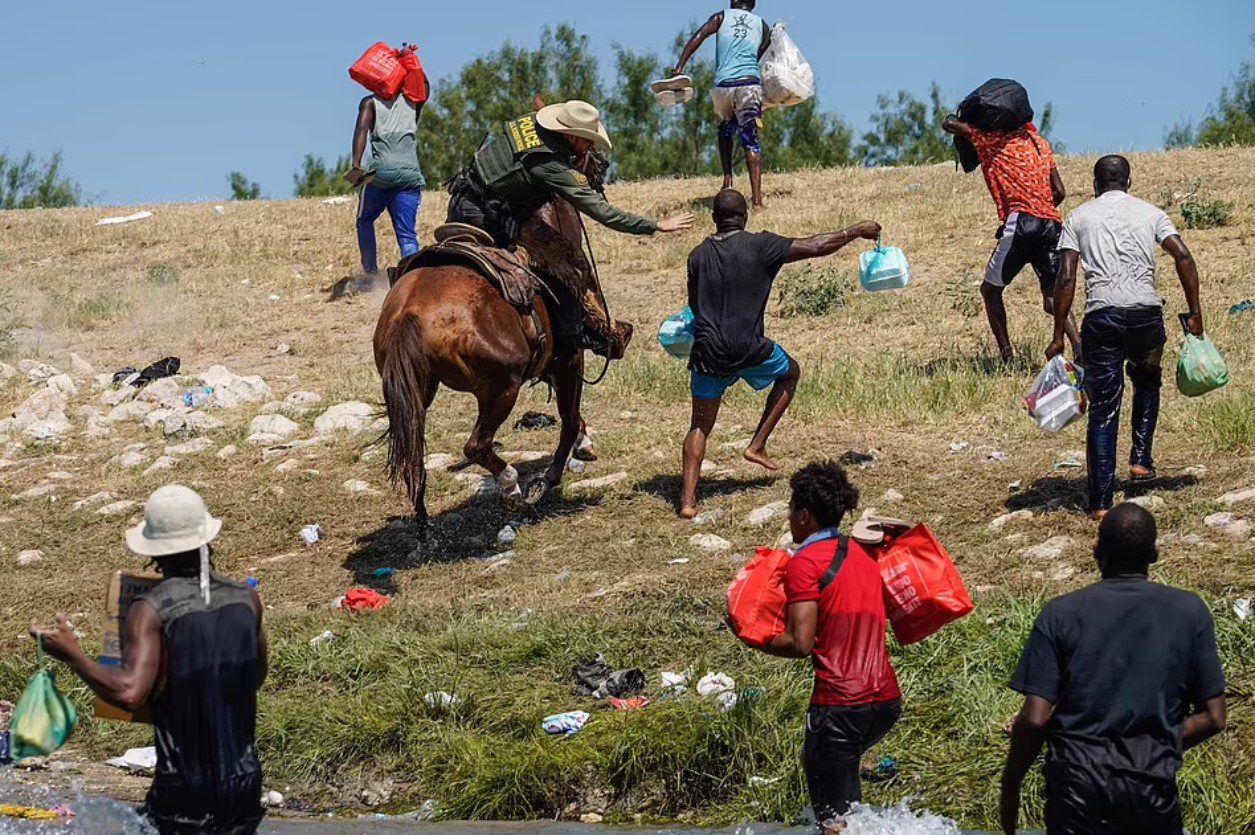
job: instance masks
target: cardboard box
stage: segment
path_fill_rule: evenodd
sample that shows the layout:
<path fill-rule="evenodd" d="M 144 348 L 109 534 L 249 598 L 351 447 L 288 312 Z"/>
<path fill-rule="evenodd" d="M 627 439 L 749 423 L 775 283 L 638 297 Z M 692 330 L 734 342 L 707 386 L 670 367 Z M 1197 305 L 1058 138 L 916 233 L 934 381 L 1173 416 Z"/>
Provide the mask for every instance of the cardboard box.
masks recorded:
<path fill-rule="evenodd" d="M 126 616 L 131 605 L 159 584 L 163 578 L 159 574 L 119 571 L 113 574 L 110 580 L 106 602 L 106 624 L 101 654 L 97 660 L 104 666 L 121 666 L 124 649 Z M 146 708 L 132 715 L 98 698 L 95 703 L 94 716 L 100 719 L 129 723 L 151 724 L 151 716 Z"/>

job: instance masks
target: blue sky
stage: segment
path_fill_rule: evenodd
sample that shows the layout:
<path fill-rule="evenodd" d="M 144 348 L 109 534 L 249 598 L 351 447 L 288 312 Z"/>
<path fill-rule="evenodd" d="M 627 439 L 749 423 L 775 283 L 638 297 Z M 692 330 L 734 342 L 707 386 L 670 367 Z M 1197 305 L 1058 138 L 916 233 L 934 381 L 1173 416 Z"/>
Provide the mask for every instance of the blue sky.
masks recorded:
<path fill-rule="evenodd" d="M 377 0 L 364 4 L 318 0 L 95 0 L 46 0 L 38 3 L 5 2 L 6 44 L 0 52 L 0 152 L 63 150 L 67 169 L 94 202 L 110 204 L 223 198 L 230 169 L 243 170 L 275 198 L 290 195 L 292 174 L 307 151 L 329 156 L 347 152 L 360 89 L 347 78 L 347 66 L 374 40 L 416 42 L 432 76 L 452 75 L 468 59 L 496 48 L 506 39 L 534 46 L 544 25 L 572 21 L 608 57 L 614 42 L 637 50 L 666 51 L 677 31 L 722 7 L 717 0 L 640 0 L 616 3 L 567 0 L 464 0 L 453 2 Z M 992 75 L 1024 81 L 1037 105 L 1053 100 L 1058 113 L 1057 134 L 1074 152 L 1158 148 L 1166 128 L 1181 117 L 1198 118 L 1242 60 L 1254 55 L 1255 3 L 1249 0 L 1060 0 L 1003 4 L 901 0 L 896 3 L 855 3 L 830 0 L 760 0 L 759 11 L 770 20 L 784 19 L 816 69 L 821 103 L 862 128 L 878 94 L 904 88 L 921 95 L 935 79 L 953 101 Z"/>

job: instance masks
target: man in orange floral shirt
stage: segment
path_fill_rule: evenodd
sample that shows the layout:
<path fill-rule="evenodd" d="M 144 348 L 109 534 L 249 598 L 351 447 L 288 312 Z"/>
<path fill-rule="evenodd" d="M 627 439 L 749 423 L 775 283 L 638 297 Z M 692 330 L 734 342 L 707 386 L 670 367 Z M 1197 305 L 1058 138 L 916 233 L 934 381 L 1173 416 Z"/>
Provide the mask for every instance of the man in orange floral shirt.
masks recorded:
<path fill-rule="evenodd" d="M 1039 280 L 1045 313 L 1053 318 L 1053 294 L 1059 267 L 1057 248 L 1062 228 L 1062 218 L 1058 208 L 1067 196 L 1049 143 L 1030 123 L 1015 131 L 1003 132 L 983 131 L 951 115 L 942 126 L 947 132 L 967 139 L 976 148 L 986 183 L 997 207 L 1002 225 L 996 234 L 999 242 L 990 260 L 982 287 L 982 294 L 989 322 L 1003 359 L 1010 360 L 1014 355 L 1003 297 L 1004 290 L 1026 266 L 1031 265 Z M 1065 331 L 1079 357 L 1080 339 L 1074 319 L 1069 315 Z"/>

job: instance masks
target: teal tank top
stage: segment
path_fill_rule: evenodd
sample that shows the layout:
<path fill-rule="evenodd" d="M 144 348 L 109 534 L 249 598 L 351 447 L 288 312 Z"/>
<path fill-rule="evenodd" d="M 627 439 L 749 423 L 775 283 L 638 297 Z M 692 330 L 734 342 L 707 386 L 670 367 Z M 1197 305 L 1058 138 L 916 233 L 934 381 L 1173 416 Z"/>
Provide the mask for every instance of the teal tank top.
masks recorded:
<path fill-rule="evenodd" d="M 764 24 L 761 18 L 746 10 L 732 9 L 725 12 L 723 22 L 717 36 L 717 64 L 716 85 L 745 78 L 760 79 L 759 53 L 764 37 Z"/>
<path fill-rule="evenodd" d="M 399 93 L 393 100 L 387 100 L 374 96 L 375 126 L 371 136 L 372 168 L 375 174 L 374 185 L 385 188 L 424 188 L 426 184 L 419 161 L 417 140 L 419 108 Z"/>

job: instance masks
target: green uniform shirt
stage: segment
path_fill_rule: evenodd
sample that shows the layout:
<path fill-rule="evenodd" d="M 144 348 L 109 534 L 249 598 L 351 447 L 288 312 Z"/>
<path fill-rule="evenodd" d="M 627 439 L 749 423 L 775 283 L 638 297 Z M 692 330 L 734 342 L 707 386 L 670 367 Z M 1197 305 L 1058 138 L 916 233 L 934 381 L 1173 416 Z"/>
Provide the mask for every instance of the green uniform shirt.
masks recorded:
<path fill-rule="evenodd" d="M 637 235 L 650 235 L 657 231 L 657 221 L 625 212 L 611 205 L 602 194 L 591 187 L 586 178 L 575 169 L 575 153 L 568 140 L 561 134 L 544 129 L 531 114 L 504 124 L 503 131 L 489 136 L 476 154 L 475 166 L 488 189 L 508 202 L 522 216 L 538 209 L 555 196 L 562 198 L 599 223 L 616 231 Z"/>

